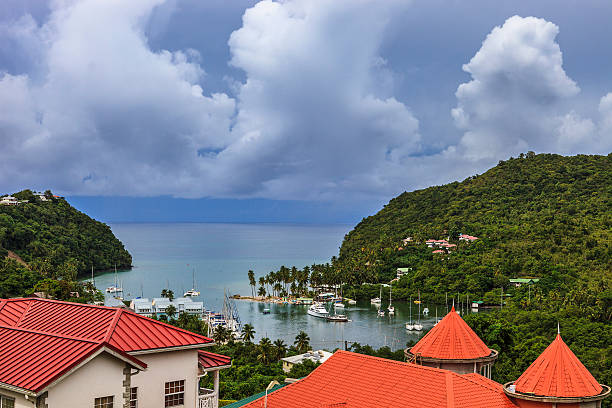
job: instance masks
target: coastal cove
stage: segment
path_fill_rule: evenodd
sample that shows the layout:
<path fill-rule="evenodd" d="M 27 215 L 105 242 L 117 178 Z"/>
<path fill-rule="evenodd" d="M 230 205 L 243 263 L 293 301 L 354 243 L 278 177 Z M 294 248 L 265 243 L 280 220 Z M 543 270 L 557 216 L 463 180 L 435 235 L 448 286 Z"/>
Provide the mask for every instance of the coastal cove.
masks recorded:
<path fill-rule="evenodd" d="M 327 262 L 335 254 L 349 226 L 338 225 L 252 224 L 190 224 L 111 224 L 111 229 L 132 255 L 134 267 L 130 270 L 118 270 L 117 278 L 124 291 L 124 299 L 130 299 L 141 296 L 150 298 L 159 296 L 162 289 L 169 287 L 178 296 L 191 288 L 195 275 L 196 287 L 202 294 L 193 300 L 203 301 L 206 309 L 221 310 L 224 293 L 250 295 L 246 271 L 253 269 L 256 275 L 262 275 L 283 265 L 301 267 L 315 263 Z M 265 337 L 279 338 L 290 344 L 301 330 L 308 332 L 313 347 L 331 349 L 342 348 L 345 342 L 356 342 L 378 348 L 386 345 L 395 350 L 404 347 L 407 341 L 418 341 L 419 332 L 406 332 L 404 325 L 410 318 L 409 302 L 394 302 L 397 314 L 393 317 L 377 318 L 376 308 L 367 302 L 348 307 L 344 310 L 352 321 L 345 323 L 332 323 L 306 315 L 308 306 L 275 304 L 236 300 L 242 322 L 252 324 L 256 331 L 255 340 Z M 114 272 L 95 275 L 96 286 L 102 291 L 116 282 Z M 425 331 L 434 324 L 436 306 L 422 304 L 430 309 L 429 317 L 421 316 Z M 445 305 L 438 305 L 438 315 L 440 319 L 446 312 Z M 412 304 L 413 319 L 417 319 L 417 306 Z M 264 315 L 262 310 L 270 307 L 270 314 Z"/>

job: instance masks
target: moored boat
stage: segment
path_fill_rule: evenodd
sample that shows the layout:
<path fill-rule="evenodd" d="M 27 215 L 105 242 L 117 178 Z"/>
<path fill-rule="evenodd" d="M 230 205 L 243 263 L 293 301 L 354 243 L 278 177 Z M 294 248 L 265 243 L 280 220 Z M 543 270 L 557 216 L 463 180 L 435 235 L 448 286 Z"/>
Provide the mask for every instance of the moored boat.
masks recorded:
<path fill-rule="evenodd" d="M 329 316 L 329 312 L 327 311 L 322 303 L 316 302 L 311 305 L 308 310 L 307 313 L 312 316 L 322 318 L 326 318 Z"/>

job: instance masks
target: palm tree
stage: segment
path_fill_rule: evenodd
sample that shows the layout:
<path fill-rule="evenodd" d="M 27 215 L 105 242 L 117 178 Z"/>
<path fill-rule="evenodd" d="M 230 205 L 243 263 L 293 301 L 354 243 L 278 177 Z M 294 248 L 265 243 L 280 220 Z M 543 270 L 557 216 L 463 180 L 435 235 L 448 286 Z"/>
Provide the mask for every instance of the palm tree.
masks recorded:
<path fill-rule="evenodd" d="M 269 338 L 265 337 L 260 340 L 258 347 L 259 349 L 259 354 L 256 358 L 262 362 L 262 363 L 266 365 L 268 364 L 272 354 L 272 344 Z"/>
<path fill-rule="evenodd" d="M 307 333 L 303 331 L 300 331 L 298 335 L 296 337 L 294 343 L 298 352 L 301 353 L 307 352 L 310 347 L 309 343 L 310 339 Z"/>
<path fill-rule="evenodd" d="M 256 332 L 251 324 L 245 324 L 242 329 L 242 338 L 244 342 L 249 343 L 252 341 Z"/>
<path fill-rule="evenodd" d="M 278 339 L 274 341 L 274 345 L 276 349 L 276 358 L 279 359 L 285 357 L 286 351 L 286 345 L 282 339 Z"/>
<path fill-rule="evenodd" d="M 216 343 L 224 343 L 227 339 L 229 335 L 228 331 L 224 326 L 218 325 L 215 329 L 212 336 Z"/>
<path fill-rule="evenodd" d="M 165 310 L 165 314 L 171 319 L 173 319 L 176 314 L 177 311 L 175 306 L 171 304 L 167 306 Z"/>
<path fill-rule="evenodd" d="M 265 289 L 265 284 L 266 282 L 265 277 L 259 277 L 259 278 L 258 282 L 261 288 L 260 289 L 258 293 L 259 293 L 259 296 L 265 296 L 265 294 L 267 291 Z M 263 294 L 261 294 L 262 292 L 262 288 L 264 289 Z"/>
<path fill-rule="evenodd" d="M 252 297 L 256 296 L 255 295 L 254 292 L 256 284 L 256 282 L 254 272 L 253 270 L 249 270 L 248 273 L 248 277 L 252 292 Z"/>

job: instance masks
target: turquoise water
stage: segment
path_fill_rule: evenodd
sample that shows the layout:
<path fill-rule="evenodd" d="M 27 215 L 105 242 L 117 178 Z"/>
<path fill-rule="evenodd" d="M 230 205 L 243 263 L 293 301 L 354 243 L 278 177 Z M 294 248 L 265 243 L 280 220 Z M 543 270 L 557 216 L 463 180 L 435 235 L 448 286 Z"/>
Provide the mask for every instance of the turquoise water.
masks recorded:
<path fill-rule="evenodd" d="M 192 287 L 192 275 L 195 270 L 196 287 L 201 293 L 200 299 L 207 309 L 220 310 L 224 292 L 251 295 L 246 271 L 253 269 L 257 277 L 284 265 L 301 267 L 315 263 L 327 262 L 338 250 L 344 236 L 352 227 L 343 225 L 213 224 L 112 224 L 111 228 L 133 256 L 134 269 L 118 272 L 118 278 L 124 289 L 125 299 L 141 296 L 152 298 L 158 296 L 163 288 L 170 287 L 178 297 Z M 407 332 L 404 326 L 410 315 L 409 304 L 400 302 L 396 303 L 396 317 L 378 318 L 375 307 L 368 302 L 345 308 L 351 322 L 345 323 L 331 323 L 305 314 L 308 306 L 265 304 L 238 300 L 236 302 L 242 322 L 254 324 L 257 339 L 266 336 L 274 339 L 281 338 L 291 345 L 300 329 L 308 332 L 313 347 L 331 349 L 343 346 L 345 341 L 371 345 L 376 348 L 387 345 L 395 349 L 403 348 L 408 340 L 418 340 L 418 332 Z M 101 290 L 115 283 L 113 272 L 96 276 L 96 286 Z M 430 308 L 430 317 L 422 316 L 422 322 L 426 329 L 434 325 L 436 305 L 422 305 Z M 412 306 L 413 319 L 417 319 L 417 306 Z M 271 308 L 271 314 L 263 315 L 263 307 Z M 446 306 L 438 306 L 441 318 Z"/>

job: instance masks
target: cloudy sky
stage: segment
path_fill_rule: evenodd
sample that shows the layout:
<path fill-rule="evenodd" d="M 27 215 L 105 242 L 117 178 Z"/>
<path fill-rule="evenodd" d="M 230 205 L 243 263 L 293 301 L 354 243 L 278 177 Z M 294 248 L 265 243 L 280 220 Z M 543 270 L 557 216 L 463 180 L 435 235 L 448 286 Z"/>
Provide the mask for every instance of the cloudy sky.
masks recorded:
<path fill-rule="evenodd" d="M 294 221 L 351 222 L 367 215 L 398 193 L 479 174 L 503 159 L 531 150 L 538 152 L 608 154 L 612 149 L 612 2 L 604 0 L 491 1 L 487 0 L 288 0 L 284 1 L 210 0 L 3 0 L 0 16 L 0 192 L 11 192 L 24 188 L 51 189 L 71 197 L 82 208 L 107 221 L 204 220 L 203 210 L 224 221 Z M 180 208 L 181 218 L 163 215 L 166 208 Z"/>

